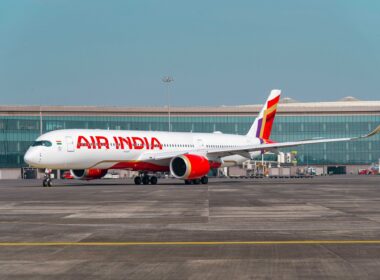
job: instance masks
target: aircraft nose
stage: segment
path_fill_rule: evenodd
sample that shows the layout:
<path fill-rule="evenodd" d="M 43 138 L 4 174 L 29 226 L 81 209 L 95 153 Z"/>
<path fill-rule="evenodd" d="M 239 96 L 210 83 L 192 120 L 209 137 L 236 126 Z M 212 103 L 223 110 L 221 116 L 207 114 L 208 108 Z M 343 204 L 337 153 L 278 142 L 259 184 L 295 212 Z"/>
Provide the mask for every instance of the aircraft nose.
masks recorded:
<path fill-rule="evenodd" d="M 38 163 L 39 159 L 39 152 L 36 150 L 28 150 L 24 156 L 24 161 L 28 164 L 32 166 Z"/>

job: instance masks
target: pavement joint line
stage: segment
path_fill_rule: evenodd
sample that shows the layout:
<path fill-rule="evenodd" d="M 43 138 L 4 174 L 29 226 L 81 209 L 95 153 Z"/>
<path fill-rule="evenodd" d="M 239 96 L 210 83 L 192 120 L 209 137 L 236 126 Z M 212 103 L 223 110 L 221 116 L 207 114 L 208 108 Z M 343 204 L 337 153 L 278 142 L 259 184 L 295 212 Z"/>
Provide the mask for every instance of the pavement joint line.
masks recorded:
<path fill-rule="evenodd" d="M 8 246 L 12 247 L 13 246 L 105 246 L 153 246 L 166 245 L 170 246 L 177 245 L 223 245 L 319 245 L 328 244 L 333 245 L 346 244 L 350 245 L 361 244 L 380 244 L 380 240 L 297 240 L 291 241 L 193 241 L 185 241 L 149 242 L 0 242 L 0 246 L 4 247 Z"/>

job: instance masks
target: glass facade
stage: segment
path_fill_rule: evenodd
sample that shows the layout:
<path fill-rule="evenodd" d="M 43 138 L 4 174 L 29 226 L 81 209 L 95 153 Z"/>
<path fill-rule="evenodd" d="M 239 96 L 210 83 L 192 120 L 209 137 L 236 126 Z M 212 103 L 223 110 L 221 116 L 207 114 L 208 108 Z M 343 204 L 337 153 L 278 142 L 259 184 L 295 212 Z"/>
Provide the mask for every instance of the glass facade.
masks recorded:
<path fill-rule="evenodd" d="M 348 137 L 366 134 L 380 124 L 380 114 L 355 115 L 300 115 L 294 116 L 278 115 L 275 120 L 271 138 L 279 142 L 324 137 L 329 138 Z M 298 164 L 369 164 L 373 162 L 377 162 L 380 157 L 380 135 L 358 141 L 337 143 L 332 143 L 301 146 L 283 150 L 284 152 L 291 151 L 298 151 Z M 130 130 L 168 131 L 168 116 L 149 116 L 145 115 L 120 116 L 42 116 L 42 133 L 57 129 L 86 128 Z M 0 168 L 20 167 L 25 166 L 23 155 L 27 149 L 40 134 L 40 116 L 15 116 L 0 116 Z M 181 116 L 171 115 L 172 131 L 191 132 L 207 132 L 220 131 L 224 133 L 239 134 L 246 134 L 255 117 L 230 115 L 227 113 L 223 115 L 215 115 Z"/>

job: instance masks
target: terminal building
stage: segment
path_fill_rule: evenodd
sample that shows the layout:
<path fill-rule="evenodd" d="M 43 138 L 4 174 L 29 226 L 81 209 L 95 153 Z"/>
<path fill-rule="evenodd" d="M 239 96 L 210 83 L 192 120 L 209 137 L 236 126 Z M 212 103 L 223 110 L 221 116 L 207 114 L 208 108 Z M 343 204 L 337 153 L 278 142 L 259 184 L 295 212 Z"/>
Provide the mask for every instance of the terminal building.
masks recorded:
<path fill-rule="evenodd" d="M 20 169 L 26 166 L 23 160 L 24 153 L 34 140 L 42 133 L 59 129 L 83 128 L 96 129 L 137 130 L 169 131 L 169 113 L 167 107 L 104 107 L 82 106 L 0 106 L 0 170 L 21 174 Z M 336 102 L 320 102 L 300 103 L 286 97 L 279 105 L 271 136 L 272 140 L 279 142 L 315 138 L 333 138 L 357 136 L 366 134 L 380 124 L 380 101 L 361 101 L 348 97 Z M 240 134 L 246 134 L 254 119 L 263 105 L 246 105 L 242 106 L 194 107 L 170 107 L 170 130 L 184 132 L 212 132 L 219 131 L 223 133 Z M 358 141 L 320 144 L 301 146 L 282 150 L 286 152 L 297 152 L 296 160 L 298 165 L 341 166 L 351 166 L 368 165 L 379 162 L 380 154 L 380 135 Z"/>

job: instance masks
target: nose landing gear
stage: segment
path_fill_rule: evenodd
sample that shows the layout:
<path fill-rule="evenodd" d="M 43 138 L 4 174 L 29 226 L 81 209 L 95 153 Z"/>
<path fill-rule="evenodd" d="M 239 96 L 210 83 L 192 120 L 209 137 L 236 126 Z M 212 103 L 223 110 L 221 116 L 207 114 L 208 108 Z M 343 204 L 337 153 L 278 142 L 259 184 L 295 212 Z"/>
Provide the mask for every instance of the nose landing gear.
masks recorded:
<path fill-rule="evenodd" d="M 43 181 L 43 187 L 51 187 L 52 185 L 51 172 L 53 171 L 50 169 L 45 169 L 45 173 Z"/>
<path fill-rule="evenodd" d="M 51 187 L 52 185 L 52 180 L 50 179 L 44 179 L 43 182 L 43 187 Z"/>

